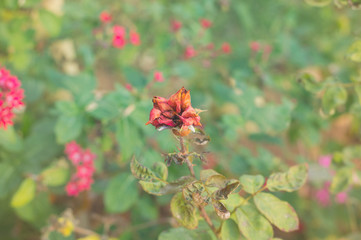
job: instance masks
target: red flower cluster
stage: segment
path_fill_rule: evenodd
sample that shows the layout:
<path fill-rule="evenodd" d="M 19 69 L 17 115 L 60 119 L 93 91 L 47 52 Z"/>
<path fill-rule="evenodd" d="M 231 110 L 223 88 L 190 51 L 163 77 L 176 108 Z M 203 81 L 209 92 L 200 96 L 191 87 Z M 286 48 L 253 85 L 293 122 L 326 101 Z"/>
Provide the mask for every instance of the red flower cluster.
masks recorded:
<path fill-rule="evenodd" d="M 150 124 L 154 125 L 157 129 L 170 128 L 180 128 L 182 133 L 183 130 L 184 136 L 188 134 L 192 130 L 194 126 L 202 126 L 200 122 L 200 118 L 195 110 L 191 105 L 191 101 L 190 92 L 183 87 L 177 92 L 168 99 L 161 97 L 155 96 L 152 101 L 153 101 L 153 109 L 151 110 L 149 120 L 146 125 Z"/>
<path fill-rule="evenodd" d="M 82 149 L 74 140 L 66 145 L 65 152 L 75 168 L 76 168 L 76 172 L 75 172 L 66 186 L 66 191 L 69 196 L 77 196 L 81 192 L 90 189 L 93 182 L 93 175 L 95 171 L 94 164 L 94 160 L 97 156 L 91 152 L 90 149 Z"/>
<path fill-rule="evenodd" d="M 111 13 L 110 15 L 107 11 L 103 11 L 99 16 L 99 18 L 102 23 L 106 23 L 111 22 L 112 18 Z"/>
<path fill-rule="evenodd" d="M 21 87 L 21 83 L 16 76 L 12 76 L 9 71 L 4 68 L 0 68 L 0 127 L 5 129 L 9 126 L 13 125 L 13 121 L 14 115 L 13 110 L 20 107 L 24 106 L 23 100 L 24 96 L 24 91 Z"/>
<path fill-rule="evenodd" d="M 114 25 L 113 28 L 113 37 L 112 41 L 113 47 L 121 49 L 122 48 L 126 45 L 127 41 L 126 40 L 126 31 L 124 27 L 119 25 Z M 129 39 L 131 44 L 137 46 L 141 43 L 139 34 L 136 31 L 132 30 L 131 30 L 129 34 Z"/>

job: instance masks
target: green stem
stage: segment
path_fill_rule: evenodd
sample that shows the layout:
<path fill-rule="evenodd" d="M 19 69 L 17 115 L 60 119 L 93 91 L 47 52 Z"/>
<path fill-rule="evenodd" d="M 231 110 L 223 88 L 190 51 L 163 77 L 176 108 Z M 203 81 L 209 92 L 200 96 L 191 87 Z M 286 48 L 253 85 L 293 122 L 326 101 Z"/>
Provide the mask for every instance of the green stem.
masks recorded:
<path fill-rule="evenodd" d="M 202 216 L 213 232 L 218 239 L 220 239 L 219 234 L 219 232 L 215 227 L 210 218 L 205 210 L 203 206 L 198 206 L 200 212 Z M 185 146 L 183 137 L 180 137 L 179 140 L 180 145 L 181 149 L 180 150 L 183 155 L 188 154 L 188 151 Z M 195 173 L 194 170 L 193 165 L 189 160 L 187 156 L 185 160 L 188 166 L 190 172 L 193 177 L 195 177 Z"/>

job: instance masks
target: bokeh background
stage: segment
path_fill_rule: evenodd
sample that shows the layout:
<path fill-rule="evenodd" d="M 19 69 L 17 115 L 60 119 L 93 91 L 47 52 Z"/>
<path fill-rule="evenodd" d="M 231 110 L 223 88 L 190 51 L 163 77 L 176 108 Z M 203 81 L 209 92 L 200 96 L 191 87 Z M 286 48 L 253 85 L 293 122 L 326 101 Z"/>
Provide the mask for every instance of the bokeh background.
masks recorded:
<path fill-rule="evenodd" d="M 24 107 L 15 110 L 14 125 L 0 130 L 0 239 L 40 239 L 66 211 L 79 228 L 77 233 L 68 237 L 52 234 L 52 239 L 73 239 L 91 235 L 91 231 L 121 240 L 132 239 L 158 239 L 159 234 L 175 225 L 169 210 L 170 196 L 155 197 L 143 192 L 129 171 L 130 158 L 134 155 L 148 166 L 163 159 L 161 154 L 177 150 L 175 140 L 169 131 L 156 131 L 153 126 L 145 126 L 151 109 L 153 96 L 168 97 L 183 86 L 191 90 L 192 106 L 206 111 L 200 114 L 204 128 L 212 141 L 199 151 L 209 151 L 206 165 L 197 162 L 196 172 L 203 168 L 213 168 L 229 177 L 237 178 L 243 174 L 262 174 L 267 176 L 297 163 L 308 162 L 310 171 L 307 184 L 298 192 L 278 195 L 281 199 L 290 202 L 298 214 L 301 222 L 299 231 L 285 234 L 275 229 L 275 236 L 285 239 L 360 239 L 361 186 L 360 143 L 360 73 L 361 49 L 359 39 L 361 17 L 357 1 L 332 1 L 322 0 L 292 1 L 213 0 L 153 1 L 125 0 L 119 1 L 95 0 L 1 0 L 0 5 L 0 67 L 8 70 L 21 81 L 24 92 Z M 93 182 L 90 189 L 70 197 L 66 187 L 75 169 L 64 150 L 71 140 L 95 154 Z M 172 165 L 169 169 L 170 180 L 188 174 L 186 167 Z M 16 193 L 27 203 L 17 205 L 12 202 Z M 34 192 L 22 184 L 28 179 Z"/>

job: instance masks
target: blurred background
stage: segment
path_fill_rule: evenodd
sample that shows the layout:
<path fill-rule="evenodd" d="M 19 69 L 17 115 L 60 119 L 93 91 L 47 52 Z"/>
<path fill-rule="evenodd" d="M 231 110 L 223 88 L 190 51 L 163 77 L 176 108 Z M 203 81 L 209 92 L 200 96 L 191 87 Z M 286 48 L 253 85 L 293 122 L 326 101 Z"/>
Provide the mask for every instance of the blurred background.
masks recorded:
<path fill-rule="evenodd" d="M 24 92 L 23 104 L 13 108 L 12 124 L 6 118 L 5 107 L 0 104 L 0 239 L 77 239 L 95 233 L 121 240 L 134 239 L 157 239 L 161 232 L 175 226 L 169 210 L 170 196 L 155 197 L 144 192 L 131 175 L 129 168 L 130 159 L 134 154 L 146 167 L 163 160 L 161 153 L 175 152 L 177 143 L 169 131 L 156 131 L 153 126 L 145 126 L 151 109 L 153 96 L 168 97 L 183 86 L 191 90 L 192 106 L 206 111 L 201 113 L 201 122 L 212 141 L 199 151 L 209 151 L 207 164 L 196 163 L 196 172 L 203 168 L 212 168 L 230 177 L 238 178 L 241 174 L 262 174 L 267 176 L 297 163 L 308 162 L 310 171 L 307 184 L 298 192 L 277 195 L 292 204 L 300 217 L 300 230 L 290 233 L 283 233 L 275 228 L 275 236 L 285 239 L 360 239 L 361 185 L 360 143 L 361 55 L 359 1 L 344 1 L 312 0 L 300 1 L 204 0 L 200 1 L 76 0 L 1 0 L 0 5 L 0 68 L 17 77 Z M 73 153 L 89 154 L 94 171 L 90 173 L 81 190 L 72 183 L 77 170 L 73 165 L 77 158 Z M 188 174 L 185 166 L 172 165 L 169 169 L 169 180 Z M 0 78 L 8 76 L 3 72 Z"/>

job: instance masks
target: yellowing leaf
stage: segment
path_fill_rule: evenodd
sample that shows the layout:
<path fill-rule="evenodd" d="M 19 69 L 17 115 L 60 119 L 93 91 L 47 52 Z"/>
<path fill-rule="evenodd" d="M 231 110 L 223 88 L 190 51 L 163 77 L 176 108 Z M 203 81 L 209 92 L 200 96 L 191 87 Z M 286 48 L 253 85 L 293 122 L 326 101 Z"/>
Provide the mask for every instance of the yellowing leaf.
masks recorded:
<path fill-rule="evenodd" d="M 273 195 L 268 193 L 259 193 L 254 196 L 254 200 L 255 204 L 260 212 L 272 223 L 281 230 L 287 232 L 293 231 L 298 229 L 299 225 L 299 220 L 297 215 L 295 211 L 290 204 L 286 202 L 279 199 Z"/>
<path fill-rule="evenodd" d="M 185 227 L 189 229 L 193 229 L 197 228 L 198 224 L 198 219 L 196 213 L 196 209 L 188 202 L 184 199 L 182 193 L 178 192 L 180 193 L 175 194 L 171 201 L 171 210 L 172 214 L 177 220 L 177 221 Z"/>
<path fill-rule="evenodd" d="M 23 206 L 30 202 L 34 197 L 35 195 L 36 188 L 36 184 L 34 180 L 30 178 L 28 178 L 24 180 L 23 181 L 18 189 L 13 196 L 11 202 L 11 206 L 15 208 L 18 208 Z"/>

